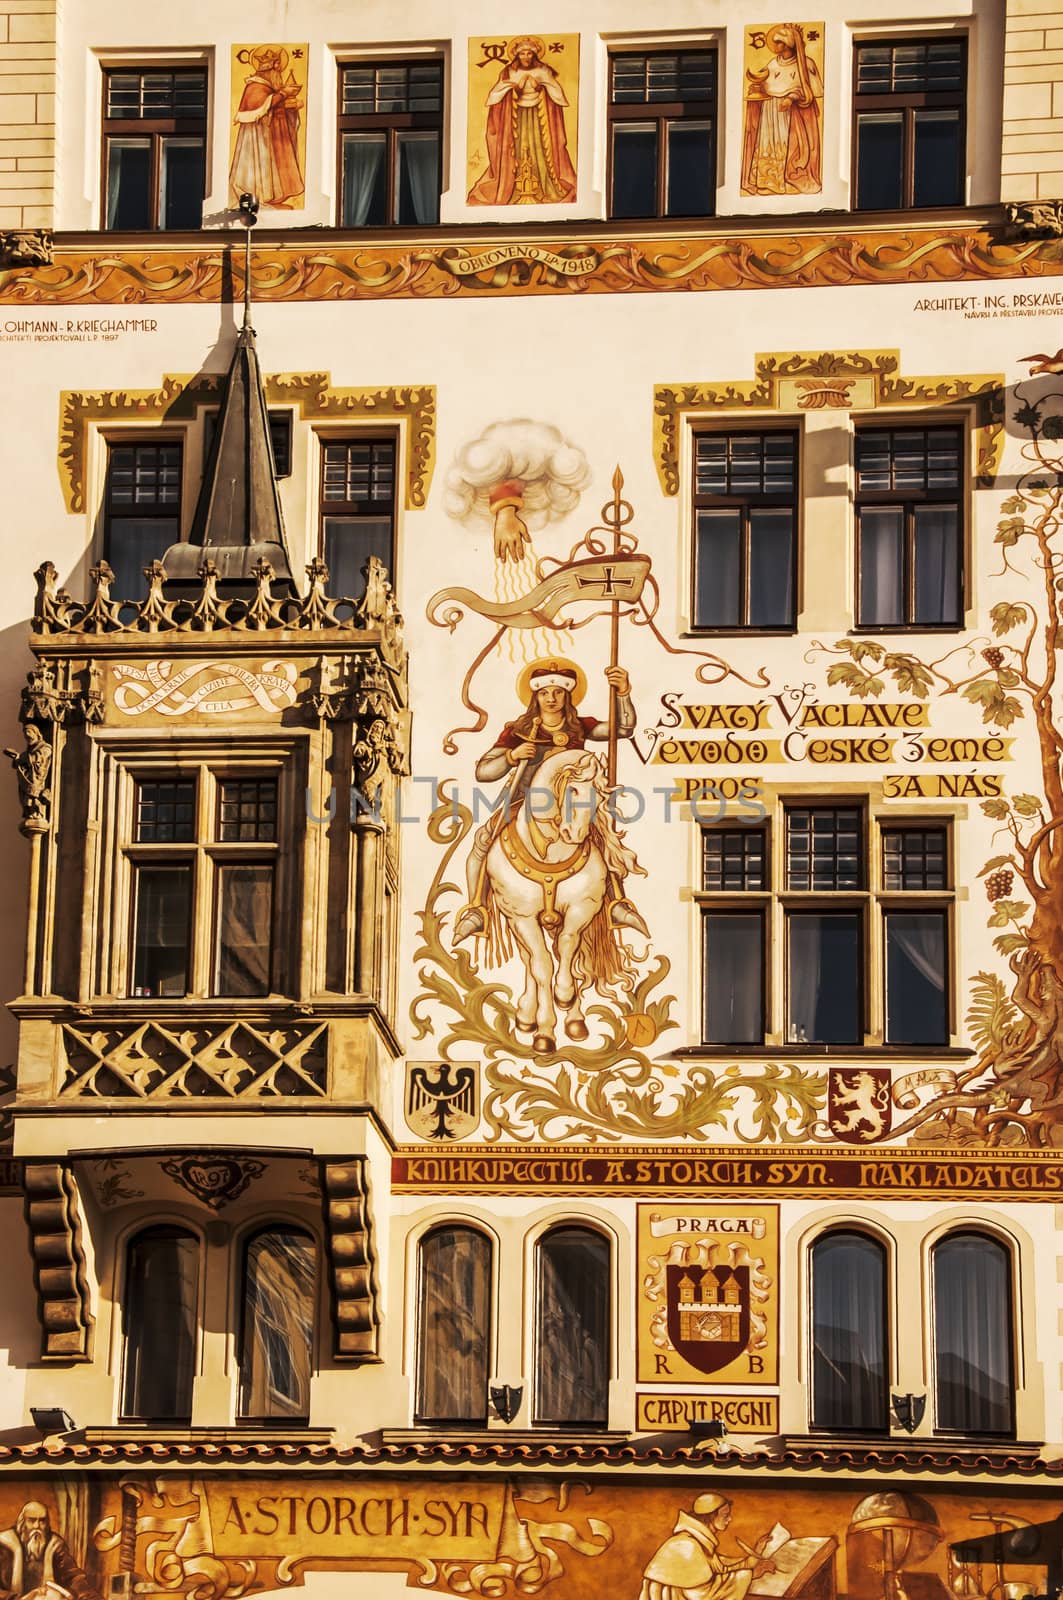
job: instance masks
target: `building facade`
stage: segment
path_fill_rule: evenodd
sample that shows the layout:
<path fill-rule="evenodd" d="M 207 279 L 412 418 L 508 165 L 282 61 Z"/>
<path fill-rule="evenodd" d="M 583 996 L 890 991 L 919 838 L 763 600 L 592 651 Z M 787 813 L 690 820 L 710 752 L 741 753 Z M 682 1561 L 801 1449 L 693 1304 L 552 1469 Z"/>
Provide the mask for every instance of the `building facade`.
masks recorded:
<path fill-rule="evenodd" d="M 0 445 L 7 547 L 0 687 L 12 775 L 2 797 L 9 911 L 0 928 L 6 1035 L 0 1317 L 0 1596 L 476 1595 L 725 1600 L 1022 1600 L 1063 1584 L 1056 1464 L 1063 1449 L 1063 713 L 1057 676 L 1063 614 L 1063 15 L 1052 0 L 925 0 L 898 18 L 859 0 L 808 21 L 684 0 L 659 17 L 624 0 L 500 19 L 482 6 L 304 5 L 261 16 L 191 0 L 178 17 L 123 5 L 0 0 L 0 340 L 9 406 Z"/>

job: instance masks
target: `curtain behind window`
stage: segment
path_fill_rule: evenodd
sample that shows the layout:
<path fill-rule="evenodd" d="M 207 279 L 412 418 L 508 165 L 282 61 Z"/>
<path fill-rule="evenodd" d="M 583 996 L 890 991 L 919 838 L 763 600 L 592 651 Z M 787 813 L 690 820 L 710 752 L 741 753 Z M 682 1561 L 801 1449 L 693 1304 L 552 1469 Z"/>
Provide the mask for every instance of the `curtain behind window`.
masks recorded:
<path fill-rule="evenodd" d="M 610 1247 L 604 1237 L 583 1228 L 562 1228 L 548 1234 L 539 1243 L 536 1420 L 561 1424 L 587 1423 L 603 1427 L 608 1421 Z"/>
<path fill-rule="evenodd" d="M 973 1433 L 1014 1434 L 1011 1280 L 1011 1264 L 1008 1249 L 995 1240 L 976 1234 L 953 1234 L 942 1240 L 933 1251 L 935 1326 L 935 1379 L 936 1421 L 939 1428 Z"/>
<path fill-rule="evenodd" d="M 474 1229 L 459 1227 L 437 1229 L 422 1240 L 420 1251 L 419 1386 L 418 1417 L 423 1420 L 482 1424 L 486 1421 L 490 1350 L 492 1244 L 486 1237 Z"/>
<path fill-rule="evenodd" d="M 838 1431 L 883 1432 L 888 1426 L 887 1387 L 886 1256 L 884 1248 L 865 1234 L 838 1231 L 818 1238 L 812 1250 L 813 1345 L 813 1426 Z"/>

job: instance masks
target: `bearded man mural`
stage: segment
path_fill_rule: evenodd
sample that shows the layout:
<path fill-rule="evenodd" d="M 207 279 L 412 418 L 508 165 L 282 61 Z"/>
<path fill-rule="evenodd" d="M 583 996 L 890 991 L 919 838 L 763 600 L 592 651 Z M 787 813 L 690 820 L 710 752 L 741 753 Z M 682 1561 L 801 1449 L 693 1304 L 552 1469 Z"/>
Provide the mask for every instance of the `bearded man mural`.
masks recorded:
<path fill-rule="evenodd" d="M 66 1541 L 52 1529 L 48 1510 L 42 1503 L 31 1501 L 22 1507 L 13 1527 L 0 1532 L 0 1600 L 57 1600 L 65 1595 L 74 1600 L 102 1600 L 101 1595 L 75 1560 Z"/>

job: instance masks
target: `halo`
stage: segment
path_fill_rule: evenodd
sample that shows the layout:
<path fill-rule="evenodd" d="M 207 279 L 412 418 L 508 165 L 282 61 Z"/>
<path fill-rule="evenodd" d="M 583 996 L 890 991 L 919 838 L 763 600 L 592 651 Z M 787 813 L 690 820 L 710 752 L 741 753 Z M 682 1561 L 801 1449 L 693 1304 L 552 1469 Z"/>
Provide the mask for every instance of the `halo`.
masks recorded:
<path fill-rule="evenodd" d="M 570 701 L 575 706 L 579 704 L 586 692 L 586 675 L 577 663 L 564 661 L 556 657 L 544 657 L 536 660 L 525 667 L 519 675 L 516 684 L 517 692 L 522 704 L 527 705 L 531 698 L 531 678 L 536 674 L 551 666 L 574 675 L 576 679 L 575 687 L 570 691 Z"/>
<path fill-rule="evenodd" d="M 282 71 L 287 67 L 289 58 L 286 49 L 282 46 L 262 45 L 254 49 L 250 56 L 251 62 L 256 70 L 260 70 L 264 57 L 272 57 L 277 59 L 278 70 Z"/>
<path fill-rule="evenodd" d="M 521 36 L 512 42 L 509 49 L 510 60 L 515 60 L 522 46 L 529 46 L 541 61 L 545 53 L 545 46 L 542 39 L 532 36 Z"/>

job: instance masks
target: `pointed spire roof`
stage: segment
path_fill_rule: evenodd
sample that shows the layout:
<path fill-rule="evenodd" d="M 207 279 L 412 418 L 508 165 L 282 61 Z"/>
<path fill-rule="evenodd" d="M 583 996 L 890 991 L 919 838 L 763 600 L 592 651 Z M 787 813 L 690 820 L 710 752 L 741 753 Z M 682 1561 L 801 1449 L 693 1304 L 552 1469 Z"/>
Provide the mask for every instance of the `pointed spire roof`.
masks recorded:
<path fill-rule="evenodd" d="M 294 593 L 269 431 L 268 414 L 249 309 L 245 299 L 244 317 L 228 372 L 199 498 L 188 540 L 171 546 L 163 559 L 167 580 L 184 586 L 197 579 L 200 566 L 209 558 L 217 566 L 220 585 L 232 592 L 238 587 L 255 590 L 254 567 L 263 559 L 272 565 L 276 581 L 274 589 Z"/>

